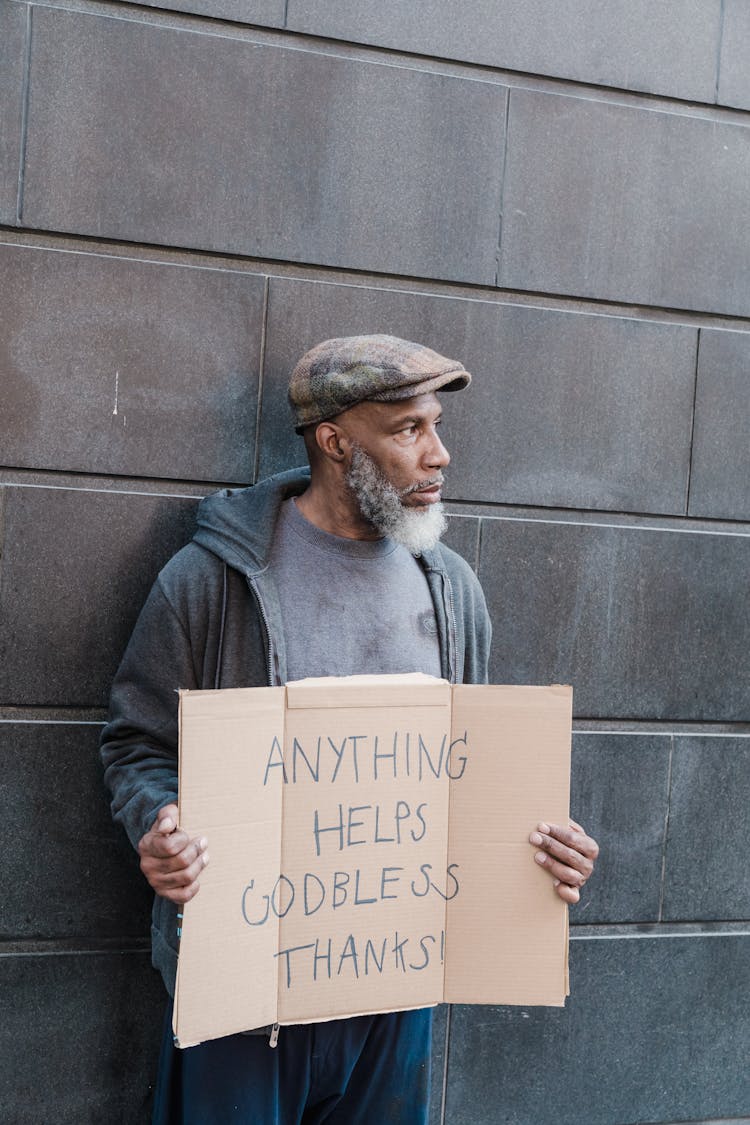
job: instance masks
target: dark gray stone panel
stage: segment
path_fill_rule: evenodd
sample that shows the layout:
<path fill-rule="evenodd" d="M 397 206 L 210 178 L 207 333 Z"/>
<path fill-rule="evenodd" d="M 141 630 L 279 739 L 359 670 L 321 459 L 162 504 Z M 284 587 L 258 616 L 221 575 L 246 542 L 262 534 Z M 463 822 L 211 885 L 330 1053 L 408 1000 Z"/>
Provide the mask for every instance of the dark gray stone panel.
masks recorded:
<path fill-rule="evenodd" d="M 285 0 L 139 0 L 139 2 L 162 9 L 173 10 L 233 21 L 280 28 L 284 27 L 285 11 Z"/>
<path fill-rule="evenodd" d="M 501 159 L 504 141 L 506 90 L 501 85 L 207 34 L 54 9 L 38 9 L 32 55 L 25 202 L 26 221 L 33 226 L 130 240 L 188 246 L 290 260 L 493 283 L 499 222 Z"/>
<path fill-rule="evenodd" d="M 292 433 L 286 395 L 290 370 L 306 349 L 326 337 L 371 332 L 384 332 L 426 342 L 439 351 L 461 359 L 475 377 L 469 390 L 444 397 L 446 441 L 454 459 L 446 475 L 448 497 L 467 500 L 685 513 L 695 368 L 696 329 L 681 326 L 367 288 L 272 278 L 270 284 L 262 411 L 261 473 L 275 471 L 304 460 L 303 442 Z"/>
<path fill-rule="evenodd" d="M 5 2 L 0 8 L 0 223 L 15 224 L 17 220 L 18 183 L 21 148 L 23 91 L 26 50 L 25 44 L 27 9 L 25 4 Z"/>
<path fill-rule="evenodd" d="M 715 331 L 703 329 L 700 338 L 690 489 L 689 511 L 690 515 L 745 520 L 750 519 L 750 378 L 750 333 Z"/>
<path fill-rule="evenodd" d="M 67 1125 L 99 1125 L 103 1122 L 148 1125 L 166 994 L 145 953 L 64 953 L 43 955 L 0 956 L 0 987 L 3 997 L 3 1018 L 0 1022 L 0 1103 L 3 1107 L 3 1120 L 14 1125 L 34 1125 L 52 1121 Z"/>
<path fill-rule="evenodd" d="M 140 872 L 137 859 L 123 832 L 112 823 L 98 755 L 99 724 L 0 722 L 0 819 L 4 827 L 4 884 L 0 939 L 79 939 L 90 941 L 99 938 L 148 937 L 152 894 Z"/>
<path fill-rule="evenodd" d="M 0 615 L 4 626 L 0 636 L 0 704 L 105 706 L 110 684 L 138 614 L 157 572 L 170 556 L 190 539 L 194 526 L 195 501 L 181 498 L 54 488 L 6 488 L 4 553 L 0 594 Z"/>
<path fill-rule="evenodd" d="M 480 521 L 476 518 L 449 514 L 448 527 L 443 537 L 442 542 L 462 556 L 475 571 L 477 566 L 479 525 Z"/>
<path fill-rule="evenodd" d="M 606 733 L 578 733 L 573 740 L 570 807 L 572 815 L 600 845 L 600 855 L 579 903 L 570 910 L 570 924 L 653 922 L 658 920 L 668 793 L 670 736 L 621 735 Z"/>
<path fill-rule="evenodd" d="M 747 262 L 750 257 L 750 130 L 741 125 L 592 100 L 516 89 L 511 92 L 499 284 L 508 287 L 750 316 L 750 289 L 747 282 Z"/>
<path fill-rule="evenodd" d="M 723 737 L 675 737 L 665 875 L 664 920 L 750 920 L 750 880 L 747 861 L 747 829 L 750 804 L 750 739 Z"/>
<path fill-rule="evenodd" d="M 693 936 L 587 940 L 571 942 L 571 995 L 564 1009 L 476 1007 L 456 1007 L 452 1019 L 445 1121 L 453 1125 L 485 1125 L 553 1121 L 558 1125 L 629 1125 L 737 1116 L 746 1113 L 750 1098 L 747 1061 L 750 1050 L 750 1011 L 743 986 L 750 973 L 750 939 L 747 935 Z"/>
<path fill-rule="evenodd" d="M 120 258 L 0 245 L 0 445 L 5 465 L 151 477 L 251 482 L 253 468 L 264 285 L 262 277 L 231 272 L 140 262 Z"/>
<path fill-rule="evenodd" d="M 719 29 L 720 0 L 671 0 L 655 5 L 646 0 L 635 0 L 628 4 L 603 4 L 597 0 L 550 4 L 548 0 L 450 0 L 431 0 L 418 4 L 406 4 L 401 0 L 381 0 L 377 5 L 358 0 L 289 0 L 288 27 L 294 30 L 511 69 L 710 102 L 714 100 L 716 58 Z"/>
<path fill-rule="evenodd" d="M 574 714 L 584 717 L 746 721 L 750 712 L 750 685 L 745 673 L 750 642 L 750 603 L 747 597 L 747 575 L 750 568 L 750 536 L 510 519 L 483 519 L 480 575 L 495 627 L 490 681 L 501 683 L 571 683 L 574 688 Z"/>
<path fill-rule="evenodd" d="M 745 0 L 724 0 L 723 28 L 719 68 L 718 103 L 750 110 L 750 8 Z"/>

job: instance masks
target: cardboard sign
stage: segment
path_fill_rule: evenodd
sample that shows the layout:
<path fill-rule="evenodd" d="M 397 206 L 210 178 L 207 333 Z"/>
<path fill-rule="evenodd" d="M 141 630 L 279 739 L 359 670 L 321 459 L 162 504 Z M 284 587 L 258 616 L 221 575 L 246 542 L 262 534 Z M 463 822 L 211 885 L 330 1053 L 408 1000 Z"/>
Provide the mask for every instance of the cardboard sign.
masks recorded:
<path fill-rule="evenodd" d="M 192 836 L 207 835 L 211 862 L 202 875 L 200 893 L 184 907 L 173 1029 L 180 1047 L 274 1023 L 298 1023 L 432 1005 L 440 1002 L 562 1005 L 567 994 L 567 907 L 554 892 L 550 877 L 535 864 L 527 836 L 541 818 L 565 824 L 568 814 L 572 695 L 570 687 L 456 686 L 419 674 L 301 680 L 282 687 L 186 692 L 180 694 L 179 814 L 182 827 Z"/>

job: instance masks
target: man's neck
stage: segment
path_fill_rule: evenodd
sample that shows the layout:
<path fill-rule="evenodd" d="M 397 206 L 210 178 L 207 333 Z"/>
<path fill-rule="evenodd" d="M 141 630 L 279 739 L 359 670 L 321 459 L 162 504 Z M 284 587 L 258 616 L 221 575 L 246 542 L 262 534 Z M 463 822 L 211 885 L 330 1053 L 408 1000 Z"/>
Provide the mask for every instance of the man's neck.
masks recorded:
<path fill-rule="evenodd" d="M 382 538 L 381 534 L 364 519 L 349 491 L 324 489 L 311 482 L 306 491 L 295 499 L 298 510 L 311 523 L 322 530 L 345 539 L 376 540 Z"/>

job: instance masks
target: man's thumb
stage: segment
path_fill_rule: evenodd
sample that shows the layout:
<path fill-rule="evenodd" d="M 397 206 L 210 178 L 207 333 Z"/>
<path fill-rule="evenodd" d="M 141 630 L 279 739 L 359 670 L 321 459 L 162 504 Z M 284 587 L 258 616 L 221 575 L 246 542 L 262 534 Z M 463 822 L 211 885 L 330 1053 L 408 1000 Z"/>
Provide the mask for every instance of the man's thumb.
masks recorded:
<path fill-rule="evenodd" d="M 158 834 L 167 835 L 174 831 L 176 827 L 176 820 L 171 811 L 164 809 L 158 814 L 155 830 Z"/>

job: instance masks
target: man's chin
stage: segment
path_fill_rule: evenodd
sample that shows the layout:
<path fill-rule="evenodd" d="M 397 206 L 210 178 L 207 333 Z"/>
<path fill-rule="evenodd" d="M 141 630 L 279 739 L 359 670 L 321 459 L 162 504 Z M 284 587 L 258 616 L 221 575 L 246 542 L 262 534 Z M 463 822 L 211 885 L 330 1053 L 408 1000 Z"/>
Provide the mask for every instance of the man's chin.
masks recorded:
<path fill-rule="evenodd" d="M 435 547 L 446 530 L 447 522 L 442 503 L 436 501 L 429 505 L 421 505 L 417 507 L 402 505 L 401 518 L 388 528 L 387 533 L 391 539 L 402 545 L 415 556 Z"/>

